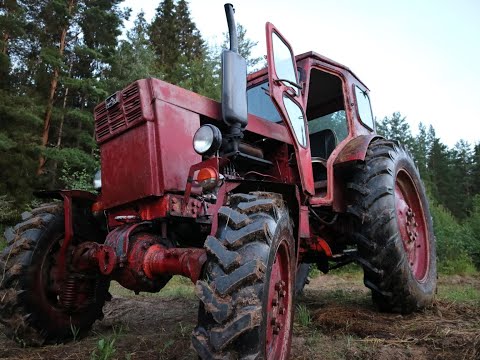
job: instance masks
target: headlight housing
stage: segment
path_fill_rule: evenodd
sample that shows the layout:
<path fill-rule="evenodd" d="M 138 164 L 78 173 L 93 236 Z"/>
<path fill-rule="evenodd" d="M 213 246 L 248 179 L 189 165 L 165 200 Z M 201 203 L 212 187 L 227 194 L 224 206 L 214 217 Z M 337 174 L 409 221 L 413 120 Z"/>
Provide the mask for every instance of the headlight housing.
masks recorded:
<path fill-rule="evenodd" d="M 200 127 L 196 132 L 193 138 L 193 148 L 198 154 L 208 156 L 212 155 L 219 150 L 222 143 L 222 135 L 220 130 L 216 126 L 209 124 L 207 124 Z"/>

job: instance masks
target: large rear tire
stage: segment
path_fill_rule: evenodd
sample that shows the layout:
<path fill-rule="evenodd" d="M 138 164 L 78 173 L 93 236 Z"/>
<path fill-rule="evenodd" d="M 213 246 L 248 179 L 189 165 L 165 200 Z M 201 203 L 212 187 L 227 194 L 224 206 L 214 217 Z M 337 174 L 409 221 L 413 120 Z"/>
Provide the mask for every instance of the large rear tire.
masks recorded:
<path fill-rule="evenodd" d="M 352 181 L 348 185 L 351 202 L 349 212 L 355 216 L 355 232 L 353 237 L 358 246 L 358 260 L 364 270 L 364 284 L 372 290 L 372 299 L 381 311 L 408 313 L 427 306 L 433 302 L 436 289 L 437 274 L 436 269 L 436 249 L 432 221 L 424 188 L 419 173 L 409 152 L 402 146 L 388 140 L 377 140 L 370 145 L 364 163 L 357 167 Z"/>
<path fill-rule="evenodd" d="M 64 236 L 64 216 L 62 203 L 50 203 L 22 215 L 24 221 L 12 228 L 7 229 L 5 235 L 9 246 L 0 254 L 0 322 L 4 325 L 3 330 L 8 337 L 13 339 L 23 346 L 37 346 L 47 343 L 56 343 L 81 336 L 90 329 L 94 321 L 102 317 L 102 308 L 108 296 L 109 281 L 97 274 L 81 274 L 67 273 L 67 278 L 62 285 L 58 280 L 58 256 Z M 75 208 L 73 217 L 74 225 L 74 233 L 73 246 L 83 241 L 92 241 L 103 242 L 105 235 L 97 225 L 88 209 Z"/>
<path fill-rule="evenodd" d="M 218 229 L 216 237 L 208 237 L 205 244 L 208 254 L 208 258 L 203 279 L 197 282 L 196 291 L 200 301 L 198 325 L 193 332 L 192 343 L 201 359 L 287 359 L 289 354 L 293 325 L 293 301 L 295 282 L 295 243 L 292 232 L 292 223 L 287 209 L 280 195 L 269 193 L 231 194 L 226 205 L 220 208 L 218 215 Z"/>

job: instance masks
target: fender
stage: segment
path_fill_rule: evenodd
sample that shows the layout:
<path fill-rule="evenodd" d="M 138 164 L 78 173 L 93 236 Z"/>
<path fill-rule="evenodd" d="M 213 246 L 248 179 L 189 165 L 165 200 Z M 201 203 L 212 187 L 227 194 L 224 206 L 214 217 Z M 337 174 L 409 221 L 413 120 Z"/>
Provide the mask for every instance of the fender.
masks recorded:
<path fill-rule="evenodd" d="M 64 206 L 64 221 L 65 231 L 64 240 L 60 252 L 58 262 L 60 270 L 58 275 L 60 281 L 64 281 L 66 270 L 66 256 L 68 247 L 69 247 L 74 235 L 73 224 L 73 208 L 72 206 L 74 201 L 83 207 L 90 208 L 92 204 L 96 201 L 97 195 L 86 191 L 78 190 L 54 190 L 52 191 L 38 191 L 33 193 L 36 197 L 44 199 L 54 199 L 63 200 Z"/>
<path fill-rule="evenodd" d="M 302 200 L 299 188 L 295 185 L 284 183 L 253 180 L 239 180 L 227 180 L 219 193 L 218 200 L 220 204 L 219 207 L 222 206 L 227 193 L 247 193 L 251 191 L 261 191 L 277 193 L 282 195 L 286 203 L 289 204 L 289 210 L 293 224 L 293 229 L 296 246 L 297 261 L 300 247 L 301 239 L 310 237 L 309 218 L 309 214 L 308 207 L 302 205 Z M 215 236 L 218 224 L 216 216 L 212 223 L 211 235 Z"/>
<path fill-rule="evenodd" d="M 343 148 L 338 155 L 334 163 L 334 166 L 347 163 L 353 161 L 362 161 L 365 159 L 367 150 L 371 142 L 375 139 L 382 139 L 383 137 L 379 135 L 375 134 L 369 135 L 361 135 L 349 141 Z"/>

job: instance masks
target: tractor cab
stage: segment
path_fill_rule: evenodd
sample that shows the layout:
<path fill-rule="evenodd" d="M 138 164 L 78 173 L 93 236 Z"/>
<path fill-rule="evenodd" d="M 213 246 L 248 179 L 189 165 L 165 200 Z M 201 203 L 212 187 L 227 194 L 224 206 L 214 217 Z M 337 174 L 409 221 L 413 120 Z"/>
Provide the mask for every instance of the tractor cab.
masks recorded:
<path fill-rule="evenodd" d="M 304 192 L 311 196 L 311 203 L 317 205 L 335 205 L 333 194 L 336 186 L 342 186 L 334 176 L 336 167 L 341 169 L 341 165 L 356 160 L 365 149 L 374 134 L 374 122 L 368 95 L 368 89 L 349 68 L 314 52 L 309 52 L 293 57 L 293 52 L 289 44 L 272 24 L 267 23 L 268 69 L 263 69 L 249 76 L 247 92 L 249 113 L 263 119 L 288 127 L 296 157 L 290 160 L 298 165 Z M 357 141 L 358 148 L 349 143 L 360 136 L 364 141 Z"/>

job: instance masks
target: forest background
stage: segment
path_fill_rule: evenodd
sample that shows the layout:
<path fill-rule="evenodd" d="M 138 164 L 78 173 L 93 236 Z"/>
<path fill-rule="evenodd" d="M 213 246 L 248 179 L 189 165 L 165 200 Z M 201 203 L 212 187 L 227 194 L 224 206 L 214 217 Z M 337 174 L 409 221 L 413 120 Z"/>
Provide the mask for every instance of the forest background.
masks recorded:
<path fill-rule="evenodd" d="M 40 203 L 31 195 L 35 189 L 72 188 L 91 190 L 93 175 L 100 166 L 97 146 L 94 138 L 93 107 L 111 94 L 139 78 L 156 77 L 217 100 L 220 96 L 220 51 L 228 43 L 226 34 L 222 46 L 207 43 L 191 18 L 187 0 L 161 0 L 151 22 L 146 21 L 144 13 L 138 14 L 133 26 L 123 35 L 123 28 L 130 15 L 130 10 L 122 7 L 122 0 L 1 0 L 0 8 L 0 234 L 5 226 L 14 224 L 24 210 L 34 207 Z M 471 144 L 461 139 L 452 147 L 445 146 L 426 118 L 414 135 L 404 115 L 398 112 L 377 121 L 377 131 L 387 138 L 397 140 L 407 145 L 414 157 L 427 189 L 436 234 L 440 270 L 445 273 L 474 273 L 480 269 L 480 144 Z M 264 65 L 263 59 L 252 57 L 251 53 L 256 43 L 246 36 L 246 29 L 239 25 L 240 52 L 247 59 L 250 71 Z"/>

